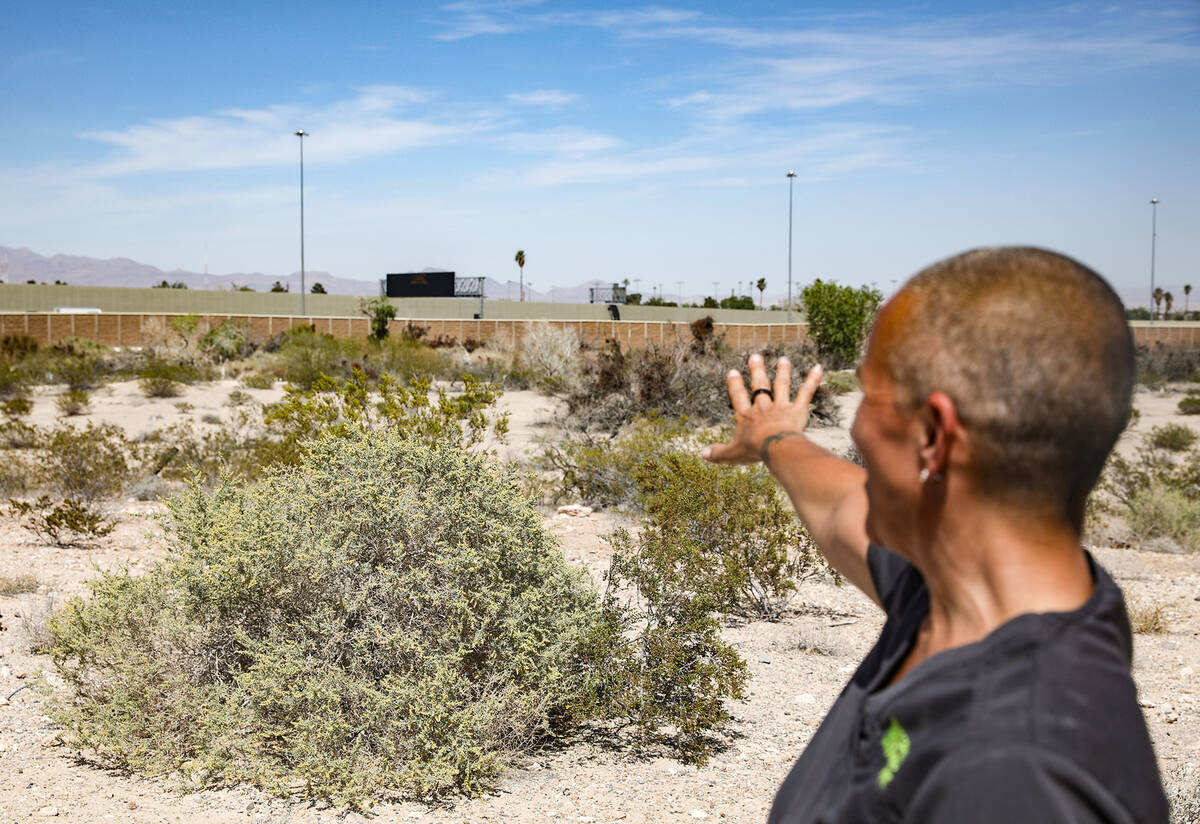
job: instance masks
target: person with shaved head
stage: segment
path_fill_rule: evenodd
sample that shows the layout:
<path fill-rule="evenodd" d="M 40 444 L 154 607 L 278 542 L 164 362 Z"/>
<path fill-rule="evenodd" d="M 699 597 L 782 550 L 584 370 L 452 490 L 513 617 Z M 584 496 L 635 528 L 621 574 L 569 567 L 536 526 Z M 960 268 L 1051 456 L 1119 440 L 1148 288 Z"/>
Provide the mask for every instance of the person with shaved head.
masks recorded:
<path fill-rule="evenodd" d="M 727 377 L 736 423 L 732 441 L 705 448 L 704 458 L 717 463 L 766 463 L 832 566 L 879 605 L 888 616 L 879 639 L 844 689 L 775 796 L 770 824 L 878 822 L 1020 822 L 1167 822 L 1167 810 L 1153 751 L 1131 677 L 1131 630 L 1120 590 L 1080 543 L 1086 501 L 1130 415 L 1135 353 L 1121 302 L 1108 284 L 1089 268 L 1054 252 L 1024 247 L 973 250 L 938 263 L 915 275 L 879 310 L 859 371 L 863 395 L 851 432 L 865 467 L 842 460 L 805 437 L 809 404 L 822 375 L 818 364 L 792 397 L 790 362 L 780 359 L 772 382 L 761 355 L 749 358 L 749 390 L 737 371 Z"/>

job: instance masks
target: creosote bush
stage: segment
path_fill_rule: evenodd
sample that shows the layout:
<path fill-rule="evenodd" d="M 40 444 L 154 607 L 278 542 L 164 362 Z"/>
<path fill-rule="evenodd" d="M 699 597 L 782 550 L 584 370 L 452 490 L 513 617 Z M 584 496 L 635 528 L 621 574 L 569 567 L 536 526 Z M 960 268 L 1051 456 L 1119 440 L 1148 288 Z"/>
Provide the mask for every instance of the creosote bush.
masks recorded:
<path fill-rule="evenodd" d="M 749 614 L 766 618 L 777 618 L 801 581 L 827 569 L 812 541 L 764 467 L 721 467 L 706 463 L 693 452 L 673 452 L 652 461 L 644 461 L 637 467 L 637 482 L 644 515 L 638 540 L 638 557 L 662 568 L 676 589 L 710 601 L 724 614 Z M 630 556 L 631 542 L 617 542 L 621 555 Z"/>
<path fill-rule="evenodd" d="M 1111 454 L 1096 493 L 1089 500 L 1089 509 L 1101 515 L 1115 503 L 1125 517 L 1133 539 L 1142 541 L 1159 538 L 1168 538 L 1186 550 L 1193 551 L 1200 547 L 1200 454 L 1193 450 L 1182 453 L 1175 453 L 1165 449 L 1143 448 L 1131 460 L 1117 453 Z"/>
<path fill-rule="evenodd" d="M 44 494 L 34 502 L 10 499 L 10 514 L 19 519 L 25 527 L 46 541 L 60 547 L 84 546 L 91 540 L 107 536 L 116 528 L 114 522 L 94 503 L 68 498 L 56 501 Z"/>
<path fill-rule="evenodd" d="M 56 406 L 60 414 L 65 417 L 77 416 L 89 412 L 90 400 L 88 392 L 81 389 L 69 389 L 57 397 Z"/>
<path fill-rule="evenodd" d="M 148 397 L 157 398 L 177 397 L 182 394 L 185 385 L 194 383 L 204 377 L 202 370 L 194 365 L 184 361 L 174 361 L 159 357 L 153 356 L 148 358 L 139 373 L 139 387 Z"/>
<path fill-rule="evenodd" d="M 1198 439 L 1197 433 L 1189 427 L 1182 425 L 1169 423 L 1152 429 L 1148 437 L 1150 444 L 1157 449 L 1163 449 L 1173 452 L 1182 452 L 1190 448 Z"/>
<path fill-rule="evenodd" d="M 1200 414 L 1200 393 L 1195 390 L 1190 390 L 1184 398 L 1180 400 L 1177 405 L 1177 409 L 1181 414 L 1188 415 Z"/>
<path fill-rule="evenodd" d="M 584 572 L 569 567 L 511 474 L 452 445 L 430 446 L 389 431 L 324 437 L 306 449 L 297 467 L 273 469 L 257 486 L 222 485 L 210 492 L 197 485 L 171 504 L 173 555 L 142 576 L 109 572 L 93 582 L 90 597 L 71 601 L 51 621 L 53 660 L 72 691 L 54 712 L 75 745 L 89 748 L 108 763 L 146 773 L 176 771 L 198 786 L 248 782 L 282 794 L 302 793 L 354 805 L 384 794 L 435 796 L 451 789 L 472 793 L 488 786 L 509 756 L 577 718 L 591 673 L 578 663 L 601 615 Z"/>

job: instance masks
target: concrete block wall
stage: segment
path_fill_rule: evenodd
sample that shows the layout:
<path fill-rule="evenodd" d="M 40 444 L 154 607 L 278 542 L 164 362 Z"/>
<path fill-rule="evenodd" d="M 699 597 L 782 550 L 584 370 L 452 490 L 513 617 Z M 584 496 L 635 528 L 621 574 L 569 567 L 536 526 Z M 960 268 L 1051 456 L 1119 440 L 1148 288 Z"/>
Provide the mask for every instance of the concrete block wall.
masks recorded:
<path fill-rule="evenodd" d="M 43 344 L 52 344 L 70 338 L 93 340 L 107 345 L 139 347 L 171 336 L 171 319 L 187 316 L 176 314 L 111 313 L 88 314 L 0 313 L 0 335 L 25 335 Z M 681 321 L 548 320 L 551 327 L 572 329 L 588 344 L 600 344 L 611 337 L 626 349 L 693 339 L 689 323 Z M 298 316 L 206 314 L 198 316 L 198 330 L 202 333 L 229 320 L 248 330 L 251 339 L 261 342 L 281 331 L 308 324 L 314 325 L 316 331 L 342 337 L 366 337 L 370 332 L 366 317 L 302 317 Z M 500 335 L 520 341 L 535 321 L 403 318 L 389 323 L 390 334 L 399 335 L 409 323 L 425 328 L 427 339 L 442 337 L 463 341 L 470 339 L 486 342 Z M 806 324 L 715 323 L 715 334 L 724 334 L 728 343 L 737 348 L 777 343 L 795 343 L 807 339 Z"/>

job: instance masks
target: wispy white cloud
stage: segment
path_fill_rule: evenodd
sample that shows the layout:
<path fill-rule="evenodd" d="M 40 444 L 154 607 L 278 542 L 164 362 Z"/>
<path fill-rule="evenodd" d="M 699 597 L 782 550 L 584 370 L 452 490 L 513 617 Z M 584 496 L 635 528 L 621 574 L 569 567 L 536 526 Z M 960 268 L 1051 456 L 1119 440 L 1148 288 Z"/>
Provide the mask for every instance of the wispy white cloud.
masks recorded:
<path fill-rule="evenodd" d="M 212 115 L 183 117 L 133 125 L 122 129 L 81 133 L 82 138 L 107 144 L 117 149 L 116 156 L 89 170 L 92 177 L 107 177 L 147 172 L 231 169 L 294 163 L 297 147 L 293 132 L 300 128 L 312 134 L 305 147 L 306 155 L 318 162 L 347 162 L 403 150 L 450 142 L 491 127 L 478 117 L 455 120 L 407 115 L 403 109 L 428 100 L 426 93 L 401 86 L 380 85 L 363 88 L 354 97 L 321 106 L 273 105 L 257 109 L 231 109 Z"/>
<path fill-rule="evenodd" d="M 558 90 L 544 89 L 525 92 L 511 92 L 507 97 L 510 101 L 522 105 L 556 107 L 566 105 L 578 99 L 578 95 Z"/>
<path fill-rule="evenodd" d="M 723 157 L 712 155 L 639 157 L 634 155 L 591 159 L 567 160 L 556 160 L 537 164 L 521 176 L 526 183 L 537 186 L 552 186 L 573 183 L 595 183 L 632 180 L 688 172 L 697 172 L 722 166 L 728 161 Z"/>
<path fill-rule="evenodd" d="M 560 154 L 576 155 L 589 154 L 611 150 L 622 146 L 622 141 L 607 135 L 595 133 L 571 127 L 561 127 L 542 131 L 523 131 L 509 132 L 498 137 L 497 142 L 500 146 L 515 153 Z"/>
<path fill-rule="evenodd" d="M 771 110 L 827 109 L 859 103 L 894 104 L 961 89 L 1004 86 L 1061 85 L 1096 74 L 1149 65 L 1200 63 L 1200 15 L 1172 5 L 1133 13 L 1082 3 L 1023 13 L 961 15 L 917 22 L 880 15 L 773 19 L 750 25 L 690 9 L 653 6 L 607 11 L 556 11 L 504 3 L 473 3 L 469 14 L 486 16 L 495 31 L 478 30 L 476 34 L 570 26 L 600 29 L 622 38 L 676 40 L 718 47 L 708 78 L 672 79 L 677 91 L 663 99 L 666 105 L 716 118 L 735 118 Z M 448 25 L 459 26 L 463 21 L 454 17 Z"/>

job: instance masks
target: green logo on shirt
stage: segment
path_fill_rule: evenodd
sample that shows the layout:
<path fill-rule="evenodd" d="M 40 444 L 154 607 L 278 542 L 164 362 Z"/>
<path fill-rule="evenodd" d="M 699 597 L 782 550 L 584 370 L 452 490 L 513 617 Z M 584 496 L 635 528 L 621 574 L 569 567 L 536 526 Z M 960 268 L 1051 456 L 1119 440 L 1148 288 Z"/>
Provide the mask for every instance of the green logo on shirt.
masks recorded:
<path fill-rule="evenodd" d="M 886 762 L 886 766 L 881 769 L 878 775 L 878 782 L 880 789 L 885 788 L 891 781 L 910 751 L 910 739 L 895 717 L 893 717 L 889 728 L 882 739 L 881 743 Z"/>

